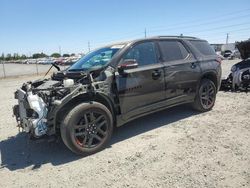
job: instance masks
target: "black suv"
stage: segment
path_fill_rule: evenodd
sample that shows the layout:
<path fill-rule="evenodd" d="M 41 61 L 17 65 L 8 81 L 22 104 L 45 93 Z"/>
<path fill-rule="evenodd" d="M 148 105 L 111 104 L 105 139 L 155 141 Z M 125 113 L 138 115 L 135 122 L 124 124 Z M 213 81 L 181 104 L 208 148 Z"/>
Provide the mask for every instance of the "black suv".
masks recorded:
<path fill-rule="evenodd" d="M 114 127 L 123 125 L 127 122 L 139 117 L 170 107 L 186 103 L 191 103 L 196 110 L 203 112 L 211 110 L 214 105 L 218 88 L 220 88 L 221 70 L 221 66 L 220 61 L 214 51 L 210 46 L 207 41 L 192 37 L 179 36 L 161 36 L 131 41 L 109 45 L 91 52 L 85 56 L 66 70 L 55 73 L 48 79 L 42 79 L 31 82 L 24 83 L 22 87 L 15 92 L 15 98 L 18 99 L 18 105 L 14 106 L 13 111 L 19 126 L 33 138 L 47 138 L 54 135 L 59 135 L 67 147 L 77 154 L 86 155 L 92 154 L 104 148 L 111 137 Z"/>

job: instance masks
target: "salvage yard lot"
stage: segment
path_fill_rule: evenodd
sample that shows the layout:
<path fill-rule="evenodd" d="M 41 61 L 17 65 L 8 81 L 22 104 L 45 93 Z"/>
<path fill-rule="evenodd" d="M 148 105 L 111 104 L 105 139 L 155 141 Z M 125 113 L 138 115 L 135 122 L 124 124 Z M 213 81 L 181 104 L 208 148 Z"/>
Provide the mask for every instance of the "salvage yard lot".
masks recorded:
<path fill-rule="evenodd" d="M 13 92 L 25 81 L 32 80 L 40 77 L 26 77 L 0 79 L 0 95 L 1 99 L 0 106 L 1 117 L 0 122 L 0 187 L 87 187 L 250 187 L 250 104 L 250 93 L 219 92 L 214 109 L 206 113 L 197 113 L 191 110 L 188 105 L 181 106 L 162 111 L 136 120 L 116 130 L 108 148 L 96 154 L 84 158 L 76 156 L 65 147 L 61 141 L 57 143 L 36 143 L 27 140 L 26 136 L 17 130 L 15 121 L 12 115 L 12 107 L 16 102 L 13 98 Z M 230 67 L 237 61 L 223 61 L 223 77 L 229 73 Z"/>

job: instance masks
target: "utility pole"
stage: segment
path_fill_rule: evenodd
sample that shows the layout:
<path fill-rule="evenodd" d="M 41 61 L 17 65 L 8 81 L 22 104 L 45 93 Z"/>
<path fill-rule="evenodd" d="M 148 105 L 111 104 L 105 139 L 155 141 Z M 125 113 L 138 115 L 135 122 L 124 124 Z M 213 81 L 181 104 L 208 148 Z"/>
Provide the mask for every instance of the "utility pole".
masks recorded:
<path fill-rule="evenodd" d="M 228 44 L 229 38 L 229 33 L 227 33 L 226 40 L 226 44 Z"/>
<path fill-rule="evenodd" d="M 88 50 L 90 53 L 90 42 L 88 40 Z"/>
<path fill-rule="evenodd" d="M 147 36 L 147 31 L 145 27 L 144 33 L 145 39 Z"/>
<path fill-rule="evenodd" d="M 4 64 L 4 59 L 2 62 L 3 70 L 3 74 L 5 75 L 3 75 L 5 79 L 6 77 L 5 67 Z"/>
<path fill-rule="evenodd" d="M 35 65 L 36 63 L 36 72 L 38 76 L 39 73 L 38 68 L 38 64 L 37 59 Z"/>
<path fill-rule="evenodd" d="M 61 46 L 59 44 L 59 53 L 61 57 Z"/>

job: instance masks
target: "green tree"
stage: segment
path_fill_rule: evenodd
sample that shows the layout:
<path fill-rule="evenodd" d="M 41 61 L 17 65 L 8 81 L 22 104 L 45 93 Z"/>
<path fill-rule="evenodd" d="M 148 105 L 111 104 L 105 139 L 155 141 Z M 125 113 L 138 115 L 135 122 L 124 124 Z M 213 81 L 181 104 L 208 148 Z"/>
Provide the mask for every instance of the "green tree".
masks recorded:
<path fill-rule="evenodd" d="M 36 53 L 32 55 L 32 58 L 37 59 L 37 58 L 41 58 L 48 57 L 46 54 L 42 53 Z"/>
<path fill-rule="evenodd" d="M 5 57 L 3 52 L 0 58 L 0 60 L 5 60 Z"/>
<path fill-rule="evenodd" d="M 68 54 L 63 54 L 63 57 L 70 57 L 70 55 Z"/>
<path fill-rule="evenodd" d="M 27 59 L 27 56 L 23 54 L 20 56 L 20 59 Z"/>
<path fill-rule="evenodd" d="M 13 59 L 16 60 L 18 60 L 20 58 L 18 53 L 14 53 L 13 55 Z"/>
<path fill-rule="evenodd" d="M 58 58 L 62 56 L 58 53 L 53 53 L 52 55 L 51 53 L 51 57 Z"/>
<path fill-rule="evenodd" d="M 7 61 L 12 60 L 12 55 L 11 54 L 7 54 L 6 58 L 4 59 Z"/>
<path fill-rule="evenodd" d="M 69 56 L 75 56 L 75 53 L 73 53 Z"/>
<path fill-rule="evenodd" d="M 32 55 L 32 58 L 36 59 L 40 57 L 40 54 L 38 53 L 36 53 Z"/>

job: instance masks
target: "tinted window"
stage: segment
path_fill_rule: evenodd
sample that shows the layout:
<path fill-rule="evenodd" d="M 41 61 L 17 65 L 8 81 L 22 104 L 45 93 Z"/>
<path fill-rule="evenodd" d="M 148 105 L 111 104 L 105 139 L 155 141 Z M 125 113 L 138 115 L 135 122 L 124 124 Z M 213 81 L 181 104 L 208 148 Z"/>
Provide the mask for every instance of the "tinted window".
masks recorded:
<path fill-rule="evenodd" d="M 68 71 L 88 70 L 100 68 L 108 64 L 114 55 L 115 53 L 119 51 L 119 48 L 115 48 L 109 47 L 111 48 L 102 48 L 92 52 L 88 54 L 83 57 L 69 68 Z"/>
<path fill-rule="evenodd" d="M 189 54 L 187 50 L 185 48 L 181 42 L 175 41 L 160 41 L 159 43 L 162 53 L 162 57 L 164 61 L 171 61 L 185 59 L 188 55 Z"/>
<path fill-rule="evenodd" d="M 190 41 L 199 52 L 204 55 L 215 55 L 215 52 L 213 48 L 209 45 L 207 41 L 197 41 L 193 40 L 192 42 L 192 40 Z"/>
<path fill-rule="evenodd" d="M 123 58 L 124 59 L 133 59 L 137 60 L 137 61 L 140 67 L 141 66 L 146 65 L 153 64 L 157 62 L 156 57 L 156 53 L 155 46 L 153 42 L 144 42 L 146 43 L 142 43 L 135 46 L 131 49 L 129 51 Z"/>

